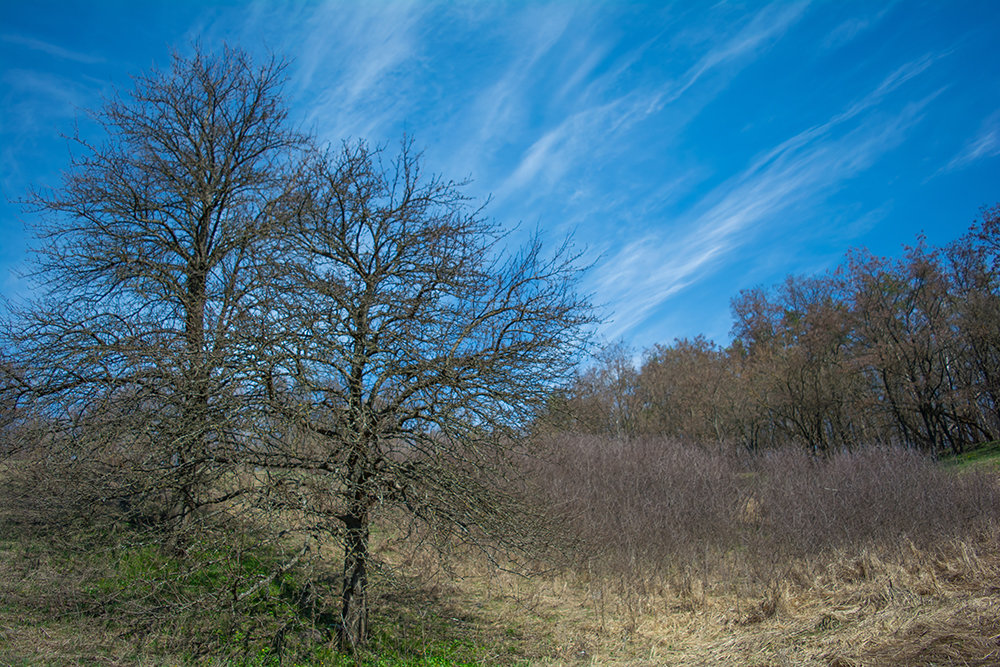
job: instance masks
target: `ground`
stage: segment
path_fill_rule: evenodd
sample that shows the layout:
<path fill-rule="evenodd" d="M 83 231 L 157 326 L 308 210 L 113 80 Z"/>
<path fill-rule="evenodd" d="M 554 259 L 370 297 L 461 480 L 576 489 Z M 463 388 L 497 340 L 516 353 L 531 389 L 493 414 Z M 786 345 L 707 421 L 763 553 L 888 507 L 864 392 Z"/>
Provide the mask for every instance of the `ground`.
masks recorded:
<path fill-rule="evenodd" d="M 223 569 L 216 544 L 187 549 L 182 560 L 153 542 L 131 541 L 127 547 L 110 547 L 107 533 L 14 520 L 0 511 L 0 665 L 312 664 L 389 666 L 396 665 L 824 665 L 1000 665 L 1000 541 L 995 522 L 975 534 L 916 545 L 903 535 L 893 544 L 871 544 L 775 561 L 767 572 L 750 572 L 738 553 L 716 555 L 711 568 L 689 563 L 659 569 L 655 576 L 573 555 L 563 562 L 528 563 L 531 577 L 500 570 L 472 551 L 454 548 L 443 553 L 394 534 L 389 525 L 376 532 L 375 549 L 381 564 L 374 573 L 373 638 L 370 648 L 354 656 L 339 655 L 331 648 L 330 617 L 314 616 L 302 622 L 303 599 L 318 599 L 329 608 L 336 591 L 313 595 L 302 572 L 282 576 L 241 608 L 223 583 L 234 573 Z M 242 591 L 265 577 L 282 555 L 269 552 L 241 559 Z M 996 446 L 945 463 L 958 471 L 996 465 L 1000 449 Z M 311 570 L 335 583 L 338 558 L 331 552 Z"/>

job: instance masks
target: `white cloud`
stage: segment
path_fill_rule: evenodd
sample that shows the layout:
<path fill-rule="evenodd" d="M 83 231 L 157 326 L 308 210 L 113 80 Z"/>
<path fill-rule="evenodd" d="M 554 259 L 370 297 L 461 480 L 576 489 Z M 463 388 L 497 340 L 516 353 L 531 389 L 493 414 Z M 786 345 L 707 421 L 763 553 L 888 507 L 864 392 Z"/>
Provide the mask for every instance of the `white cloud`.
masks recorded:
<path fill-rule="evenodd" d="M 649 317 L 658 306 L 714 268 L 741 247 L 770 230 L 787 230 L 783 220 L 796 212 L 800 215 L 838 185 L 870 167 L 877 159 L 902 142 L 910 130 L 921 120 L 923 110 L 938 93 L 906 106 L 894 116 L 873 115 L 852 128 L 837 135 L 833 131 L 858 115 L 844 111 L 820 126 L 791 137 L 737 175 L 708 193 L 681 224 L 686 231 L 674 237 L 661 233 L 647 235 L 605 258 L 591 277 L 598 301 L 617 305 L 619 311 L 603 333 L 612 338 L 620 337 Z"/>
<path fill-rule="evenodd" d="M 734 68 L 727 74 L 734 75 L 737 64 L 743 64 L 760 55 L 767 46 L 787 31 L 805 11 L 806 3 L 767 7 L 760 10 L 732 35 L 707 51 L 674 82 L 652 86 L 640 84 L 607 100 L 605 92 L 615 89 L 615 84 L 624 71 L 649 47 L 648 43 L 637 46 L 618 66 L 591 80 L 575 102 L 573 109 L 557 124 L 544 128 L 536 140 L 530 144 L 497 193 L 499 200 L 514 193 L 530 192 L 529 198 L 542 196 L 573 167 L 582 163 L 598 161 L 605 156 L 618 150 L 622 133 L 637 122 L 655 114 L 668 104 L 675 102 L 711 71 L 730 65 Z M 588 71 L 594 69 L 594 63 L 586 59 L 580 67 Z M 677 133 L 684 121 L 673 123 L 671 131 Z M 599 46 L 591 52 L 600 52 Z"/>
<path fill-rule="evenodd" d="M 497 134 L 504 135 L 512 122 L 526 104 L 524 99 L 530 92 L 541 61 L 550 53 L 565 34 L 574 17 L 565 5 L 534 8 L 520 15 L 506 32 L 504 48 L 512 51 L 512 57 L 502 75 L 495 83 L 483 89 L 475 105 L 481 126 L 480 141 L 488 140 Z"/>
<path fill-rule="evenodd" d="M 310 28 L 297 52 L 299 65 L 293 83 L 297 97 L 309 100 L 310 112 L 306 122 L 320 124 L 328 138 L 379 136 L 379 130 L 405 116 L 405 107 L 415 101 L 407 98 L 409 81 L 401 74 L 420 57 L 421 42 L 419 29 L 424 10 L 422 5 L 414 3 L 350 3 L 331 2 L 319 6 L 304 22 Z"/>
<path fill-rule="evenodd" d="M 568 79 L 557 93 L 546 89 L 539 79 L 559 68 L 567 52 L 588 52 L 595 57 L 604 48 L 594 43 L 591 32 L 592 18 L 577 6 L 568 3 L 527 8 L 511 20 L 491 25 L 480 38 L 491 45 L 491 66 L 474 72 L 472 80 L 465 81 L 468 104 L 456 110 L 448 121 L 461 134 L 450 160 L 454 172 L 482 174 L 495 164 L 497 152 L 512 144 L 523 142 L 523 134 L 532 123 L 532 112 L 549 109 L 557 97 L 562 105 L 577 109 L 586 108 L 585 100 L 572 98 Z M 577 65 L 577 75 L 584 76 L 588 64 Z"/>
<path fill-rule="evenodd" d="M 570 169 L 579 164 L 584 155 L 590 153 L 592 159 L 603 144 L 613 140 L 615 134 L 629 118 L 646 106 L 642 100 L 624 98 L 575 113 L 548 131 L 528 148 L 514 170 L 495 194 L 500 198 L 526 193 L 528 200 L 540 196 Z"/>
<path fill-rule="evenodd" d="M 0 37 L 2 41 L 26 47 L 33 50 L 39 51 L 58 58 L 69 60 L 85 64 L 95 64 L 104 62 L 105 58 L 67 49 L 58 45 L 25 36 L 12 34 L 5 34 Z"/>
<path fill-rule="evenodd" d="M 963 168 L 974 162 L 984 159 L 1000 156 L 1000 110 L 989 116 L 981 125 L 977 134 L 968 141 L 958 154 L 953 157 L 941 171 L 948 171 Z"/>
<path fill-rule="evenodd" d="M 825 136 L 846 123 L 853 120 L 864 112 L 876 107 L 890 94 L 912 79 L 925 71 L 943 56 L 943 54 L 928 54 L 904 64 L 892 72 L 871 92 L 853 103 L 846 109 L 825 122 L 810 128 L 795 135 L 764 154 L 751 166 L 751 170 L 759 170 L 778 157 L 800 148 Z"/>
<path fill-rule="evenodd" d="M 433 3 L 400 1 L 354 2 L 342 0 L 326 0 L 322 2 L 286 2 L 278 0 L 258 0 L 233 10 L 205 11 L 192 31 L 197 40 L 210 43 L 227 41 L 254 46 L 262 51 L 291 56 L 286 100 L 303 113 L 299 118 L 307 130 L 321 132 L 324 139 L 369 138 L 377 141 L 382 131 L 406 117 L 409 106 L 419 101 L 413 91 L 414 82 L 422 81 L 418 71 L 424 52 L 433 46 L 423 33 L 427 18 L 438 9 Z"/>
<path fill-rule="evenodd" d="M 713 47 L 705 54 L 679 78 L 679 83 L 675 82 L 663 91 L 659 104 L 664 105 L 677 101 L 682 96 L 709 72 L 727 64 L 758 56 L 767 45 L 781 36 L 799 19 L 808 3 L 800 2 L 788 5 L 768 6 L 758 12 L 737 34 Z"/>
<path fill-rule="evenodd" d="M 868 30 L 880 23 L 883 19 L 898 4 L 895 0 L 891 2 L 879 3 L 877 7 L 878 11 L 874 15 L 868 16 L 854 16 L 842 22 L 832 29 L 822 43 L 823 47 L 831 50 L 840 48 Z"/>
<path fill-rule="evenodd" d="M 3 85 L 7 89 L 4 116 L 13 110 L 18 111 L 17 127 L 29 126 L 41 118 L 64 117 L 71 117 L 77 114 L 82 106 L 90 99 L 86 92 L 71 78 L 47 72 L 19 69 L 11 69 L 3 73 Z"/>

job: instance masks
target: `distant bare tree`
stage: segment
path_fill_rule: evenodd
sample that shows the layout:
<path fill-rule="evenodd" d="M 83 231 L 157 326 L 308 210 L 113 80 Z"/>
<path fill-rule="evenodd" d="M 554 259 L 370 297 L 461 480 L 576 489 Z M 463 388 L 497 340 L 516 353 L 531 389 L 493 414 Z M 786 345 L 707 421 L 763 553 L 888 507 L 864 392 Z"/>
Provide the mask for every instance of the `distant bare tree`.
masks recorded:
<path fill-rule="evenodd" d="M 754 377 L 750 381 L 758 407 L 779 439 L 803 445 L 818 453 L 853 447 L 860 438 L 860 427 L 853 412 L 865 388 L 852 363 L 850 322 L 847 305 L 840 291 L 841 281 L 833 275 L 819 277 L 790 277 L 767 294 L 758 289 L 741 293 L 732 303 L 737 322 L 734 329 L 740 349 L 747 351 L 744 367 Z"/>
<path fill-rule="evenodd" d="M 199 506 L 219 500 L 209 486 L 223 471 L 230 445 L 244 436 L 244 381 L 255 344 L 253 321 L 259 318 L 259 267 L 265 263 L 268 236 L 276 224 L 277 203 L 286 192 L 291 154 L 303 143 L 286 128 L 286 115 L 280 96 L 284 65 L 273 60 L 258 68 L 245 53 L 228 48 L 219 57 L 198 52 L 190 59 L 175 55 L 170 69 L 136 77 L 131 93 L 111 98 L 92 117 L 106 135 L 98 143 L 76 135 L 71 142 L 77 149 L 59 189 L 33 192 L 25 205 L 42 216 L 36 273 L 40 298 L 17 312 L 10 347 L 25 366 L 36 404 L 44 407 L 45 424 L 59 435 L 49 441 L 71 448 L 65 455 L 79 461 L 92 456 L 107 463 L 110 479 L 135 483 L 121 492 L 145 496 L 154 490 L 165 498 L 165 515 L 183 521 Z"/>
<path fill-rule="evenodd" d="M 592 365 L 579 371 L 569 385 L 554 393 L 550 398 L 547 412 L 538 427 L 548 430 L 552 429 L 584 434 L 605 435 L 620 438 L 630 438 L 639 434 L 641 407 L 637 384 L 638 374 L 631 357 L 633 353 L 622 343 L 613 343 L 603 348 L 592 360 Z"/>
<path fill-rule="evenodd" d="M 994 440 L 1000 437 L 1000 204 L 983 209 L 981 218 L 969 233 L 947 248 L 947 263 L 952 291 L 952 307 L 956 314 L 956 333 L 960 343 L 961 354 L 951 361 L 949 371 L 956 374 L 963 398 L 960 402 L 970 415 L 977 418 L 966 420 L 966 429 L 985 440 Z"/>
<path fill-rule="evenodd" d="M 368 640 L 369 532 L 375 512 L 396 506 L 420 521 L 466 541 L 526 548 L 533 516 L 518 503 L 519 480 L 514 460 L 525 446 L 527 430 L 553 387 L 569 379 L 575 352 L 584 341 L 593 316 L 587 302 L 573 291 L 579 269 L 568 245 L 546 257 L 537 238 L 515 253 L 505 251 L 503 234 L 463 194 L 461 184 L 422 174 L 419 157 L 407 142 L 392 160 L 361 142 L 315 158 L 298 189 L 293 224 L 283 242 L 276 270 L 271 356 L 266 378 L 277 413 L 298 438 L 278 437 L 267 459 L 275 469 L 292 468 L 307 475 L 281 480 L 345 547 L 340 636 L 341 647 L 350 650 Z"/>
<path fill-rule="evenodd" d="M 904 258 L 890 262 L 860 251 L 850 254 L 847 274 L 851 292 L 853 325 L 857 358 L 879 398 L 878 405 L 888 416 L 902 443 L 936 454 L 948 448 L 959 453 L 969 437 L 967 430 L 960 427 L 967 421 L 961 416 L 955 367 L 963 352 L 956 336 L 956 318 L 948 292 L 950 287 L 941 265 L 938 251 L 929 249 L 922 242 L 908 250 Z"/>
<path fill-rule="evenodd" d="M 724 351 L 701 335 L 692 340 L 684 339 L 675 340 L 672 346 L 656 345 L 647 352 L 638 378 L 640 401 L 643 408 L 643 431 L 649 435 L 666 436 L 688 442 L 723 442 L 732 437 L 731 392 L 735 382 Z"/>

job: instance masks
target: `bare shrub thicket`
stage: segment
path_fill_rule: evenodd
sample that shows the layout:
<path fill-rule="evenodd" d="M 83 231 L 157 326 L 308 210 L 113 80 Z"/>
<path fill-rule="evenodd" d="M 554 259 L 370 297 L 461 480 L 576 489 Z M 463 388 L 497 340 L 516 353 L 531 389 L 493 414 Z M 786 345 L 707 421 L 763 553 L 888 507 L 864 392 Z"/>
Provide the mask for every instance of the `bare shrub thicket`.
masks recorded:
<path fill-rule="evenodd" d="M 994 525 L 1000 514 L 1000 486 L 988 474 L 953 474 L 930 459 L 912 451 L 868 450 L 819 458 L 791 448 L 753 455 L 717 447 L 705 447 L 664 439 L 611 440 L 590 436 L 562 435 L 548 441 L 555 455 L 548 464 L 537 466 L 536 478 L 551 506 L 561 508 L 580 541 L 590 566 L 606 573 L 629 575 L 636 584 L 661 578 L 686 577 L 694 570 L 727 579 L 733 566 L 764 584 L 792 559 L 872 546 L 894 548 L 901 544 L 931 545 L 937 540 L 968 536 Z"/>
<path fill-rule="evenodd" d="M 957 474 L 944 468 L 926 456 L 910 450 L 868 449 L 821 459 L 793 449 L 767 453 L 753 460 L 753 496 L 760 523 L 761 551 L 771 546 L 794 554 L 816 553 L 828 548 L 843 548 L 869 543 L 897 544 L 907 540 L 925 546 L 941 538 L 962 537 L 1000 518 L 1000 489 L 995 478 L 986 474 Z"/>
<path fill-rule="evenodd" d="M 564 512 L 587 551 L 613 566 L 639 562 L 643 571 L 653 573 L 678 561 L 690 561 L 702 545 L 723 545 L 730 539 L 729 532 L 738 523 L 741 506 L 746 498 L 735 459 L 695 447 L 684 447 L 672 441 L 646 439 L 616 440 L 584 435 L 563 435 L 551 439 L 552 458 L 538 469 L 536 479 L 551 504 Z"/>

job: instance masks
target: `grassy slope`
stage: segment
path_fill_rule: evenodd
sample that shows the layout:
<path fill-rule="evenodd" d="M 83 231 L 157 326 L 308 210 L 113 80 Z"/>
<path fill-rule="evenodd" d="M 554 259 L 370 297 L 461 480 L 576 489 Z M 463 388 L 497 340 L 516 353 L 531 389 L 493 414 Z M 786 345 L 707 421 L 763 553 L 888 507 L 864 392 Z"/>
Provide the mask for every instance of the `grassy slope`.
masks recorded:
<path fill-rule="evenodd" d="M 642 596 L 619 582 L 564 573 L 527 579 L 490 571 L 470 558 L 445 563 L 428 554 L 401 564 L 390 579 L 382 577 L 375 621 L 377 630 L 372 650 L 352 661 L 323 650 L 300 660 L 300 664 L 363 665 L 535 664 L 710 665 L 869 665 L 996 664 L 1000 659 L 1000 603 L 995 582 L 1000 581 L 1000 557 L 994 535 L 975 543 L 955 542 L 927 552 L 905 547 L 892 554 L 869 552 L 836 555 L 822 563 L 797 562 L 769 590 L 734 590 L 723 582 L 651 583 Z M 75 564 L 23 541 L 4 540 L 0 549 L 0 664 L 102 665 L 203 663 L 274 665 L 266 647 L 226 661 L 198 658 L 163 636 L 134 634 L 124 625 L 102 617 L 88 588 L 101 579 L 100 564 L 74 558 Z M 408 579 L 416 571 L 438 573 L 418 585 Z"/>
<path fill-rule="evenodd" d="M 731 579 L 702 580 L 695 571 L 656 581 L 637 582 L 587 575 L 585 569 L 527 579 L 492 570 L 468 554 L 445 558 L 404 545 L 382 545 L 379 553 L 389 568 L 378 575 L 373 617 L 375 636 L 371 650 L 351 659 L 333 654 L 318 637 L 318 649 L 298 655 L 297 664 L 420 666 L 461 664 L 740 665 L 1000 665 L 1000 542 L 994 532 L 921 550 L 909 545 L 826 554 L 825 558 L 787 563 L 769 587 L 737 585 L 741 575 L 735 560 Z M 246 639 L 232 630 L 213 653 L 200 654 L 178 636 L 183 619 L 151 626 L 124 617 L 128 609 L 142 610 L 135 598 L 135 583 L 158 559 L 139 552 L 117 555 L 37 529 L 19 535 L 0 518 L 0 665 L 48 665 L 277 664 L 269 643 Z M 995 464 L 1000 458 L 997 442 L 990 447 L 946 463 L 961 469 Z M 195 613 L 207 632 L 222 621 Z"/>
<path fill-rule="evenodd" d="M 960 470 L 969 470 L 976 469 L 1000 472 L 1000 441 L 992 441 L 958 455 L 954 455 L 943 458 L 943 463 L 948 466 Z"/>

